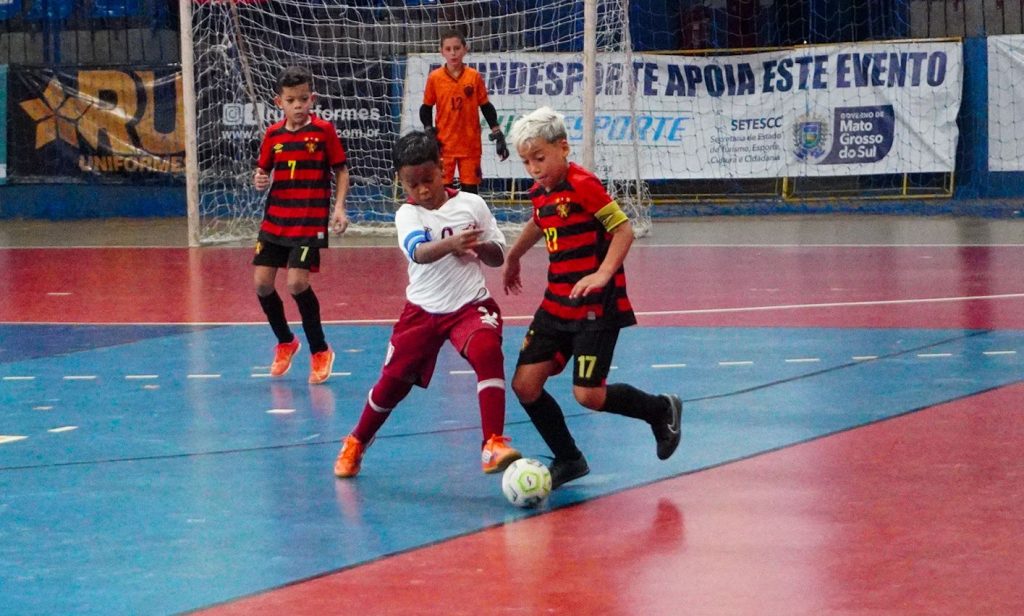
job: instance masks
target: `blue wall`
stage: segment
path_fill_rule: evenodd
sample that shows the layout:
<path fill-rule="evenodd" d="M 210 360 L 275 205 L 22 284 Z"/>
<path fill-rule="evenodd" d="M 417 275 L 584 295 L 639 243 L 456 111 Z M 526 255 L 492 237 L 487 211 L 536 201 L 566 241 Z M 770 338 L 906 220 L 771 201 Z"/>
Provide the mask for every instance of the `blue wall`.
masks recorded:
<path fill-rule="evenodd" d="M 178 217 L 186 215 L 185 187 L 104 185 L 94 184 L 7 184 L 0 187 L 0 219 L 22 218 L 55 220 L 118 217 Z"/>

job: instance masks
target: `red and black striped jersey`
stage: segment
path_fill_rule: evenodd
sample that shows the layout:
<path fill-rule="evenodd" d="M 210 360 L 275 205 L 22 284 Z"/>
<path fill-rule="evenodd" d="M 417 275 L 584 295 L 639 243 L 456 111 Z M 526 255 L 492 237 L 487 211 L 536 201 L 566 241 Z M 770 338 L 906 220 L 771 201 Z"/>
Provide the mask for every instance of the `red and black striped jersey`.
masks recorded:
<path fill-rule="evenodd" d="M 549 256 L 548 282 L 544 297 L 534 318 L 554 328 L 571 331 L 618 328 L 636 324 L 635 316 L 627 294 L 624 268 L 620 267 L 607 286 L 601 291 L 573 300 L 569 298 L 572 288 L 581 278 L 598 270 L 608 251 L 612 236 L 610 231 L 626 219 L 596 176 L 578 165 L 571 163 L 564 181 L 549 192 L 536 183 L 529 193 L 534 207 L 533 220 L 543 232 Z M 610 211 L 616 212 L 617 216 L 608 217 Z"/>
<path fill-rule="evenodd" d="M 284 119 L 269 127 L 261 145 L 258 166 L 273 175 L 259 234 L 261 240 L 287 246 L 326 247 L 332 195 L 331 184 L 332 169 L 345 164 L 346 154 L 332 124 L 312 115 L 311 122 L 295 131 L 287 130 Z"/>

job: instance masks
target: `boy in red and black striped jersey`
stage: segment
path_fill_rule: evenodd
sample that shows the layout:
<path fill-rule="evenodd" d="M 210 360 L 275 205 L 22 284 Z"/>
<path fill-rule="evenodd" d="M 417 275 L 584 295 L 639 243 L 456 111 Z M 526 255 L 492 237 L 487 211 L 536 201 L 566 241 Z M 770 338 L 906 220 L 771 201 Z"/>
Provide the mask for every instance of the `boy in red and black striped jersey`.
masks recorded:
<path fill-rule="evenodd" d="M 681 401 L 676 395 L 652 395 L 626 384 L 606 384 L 619 329 L 637 323 L 627 294 L 623 263 L 634 237 L 628 218 L 592 173 L 568 160 L 569 148 L 564 117 L 545 106 L 515 121 L 509 138 L 535 183 L 529 193 L 534 208 L 532 217 L 507 255 L 502 279 L 506 293 L 521 291 L 520 258 L 542 237 L 549 253 L 548 282 L 544 297 L 529 327 L 511 384 L 521 404 L 555 457 L 550 468 L 553 488 L 589 473 L 589 466 L 567 427 L 561 407 L 544 388 L 547 379 L 563 370 L 570 357 L 574 357 L 573 388 L 574 398 L 586 408 L 641 419 L 649 423 L 656 439 L 659 459 L 671 457 L 680 442 Z"/>
<path fill-rule="evenodd" d="M 253 184 L 259 191 L 270 187 L 253 259 L 255 288 L 262 308 L 278 341 L 270 371 L 271 376 L 281 376 L 287 372 L 300 345 L 288 325 L 282 301 L 276 290 L 275 279 L 279 268 L 287 268 L 287 287 L 299 308 L 303 328 L 312 355 L 309 382 L 317 385 L 329 379 L 335 355 L 326 342 L 321 322 L 319 302 L 310 285 L 310 273 L 319 271 L 320 249 L 328 246 L 328 227 L 341 234 L 348 225 L 345 204 L 349 181 L 345 152 L 332 124 L 312 115 L 310 111 L 317 99 L 312 90 L 312 74 L 302 67 L 288 67 L 277 78 L 275 104 L 284 111 L 284 118 L 268 128 L 263 140 Z M 331 177 L 333 171 L 336 186 L 332 214 L 331 205 Z"/>

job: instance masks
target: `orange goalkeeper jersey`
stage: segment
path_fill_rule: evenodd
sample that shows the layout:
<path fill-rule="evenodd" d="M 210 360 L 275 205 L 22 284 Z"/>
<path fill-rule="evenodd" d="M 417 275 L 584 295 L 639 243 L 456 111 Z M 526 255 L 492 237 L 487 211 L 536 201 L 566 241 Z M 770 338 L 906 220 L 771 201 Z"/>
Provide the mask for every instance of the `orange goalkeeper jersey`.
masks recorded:
<path fill-rule="evenodd" d="M 479 107 L 488 102 L 488 94 L 482 77 L 478 71 L 465 65 L 458 79 L 453 78 L 442 65 L 430 73 L 427 80 L 422 104 L 436 106 L 434 122 L 438 138 L 442 145 L 442 156 L 455 158 L 482 156 L 481 125 L 479 115 Z"/>

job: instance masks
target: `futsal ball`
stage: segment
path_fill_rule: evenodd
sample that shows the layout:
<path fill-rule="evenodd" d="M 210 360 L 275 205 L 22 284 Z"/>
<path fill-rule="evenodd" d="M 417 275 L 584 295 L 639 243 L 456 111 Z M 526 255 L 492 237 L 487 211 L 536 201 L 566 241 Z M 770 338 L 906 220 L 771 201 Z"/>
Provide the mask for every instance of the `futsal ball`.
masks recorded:
<path fill-rule="evenodd" d="M 518 507 L 531 508 L 542 504 L 551 492 L 551 476 L 548 468 L 538 460 L 529 458 L 521 458 L 508 466 L 503 475 L 502 482 L 502 490 L 509 502 Z"/>

